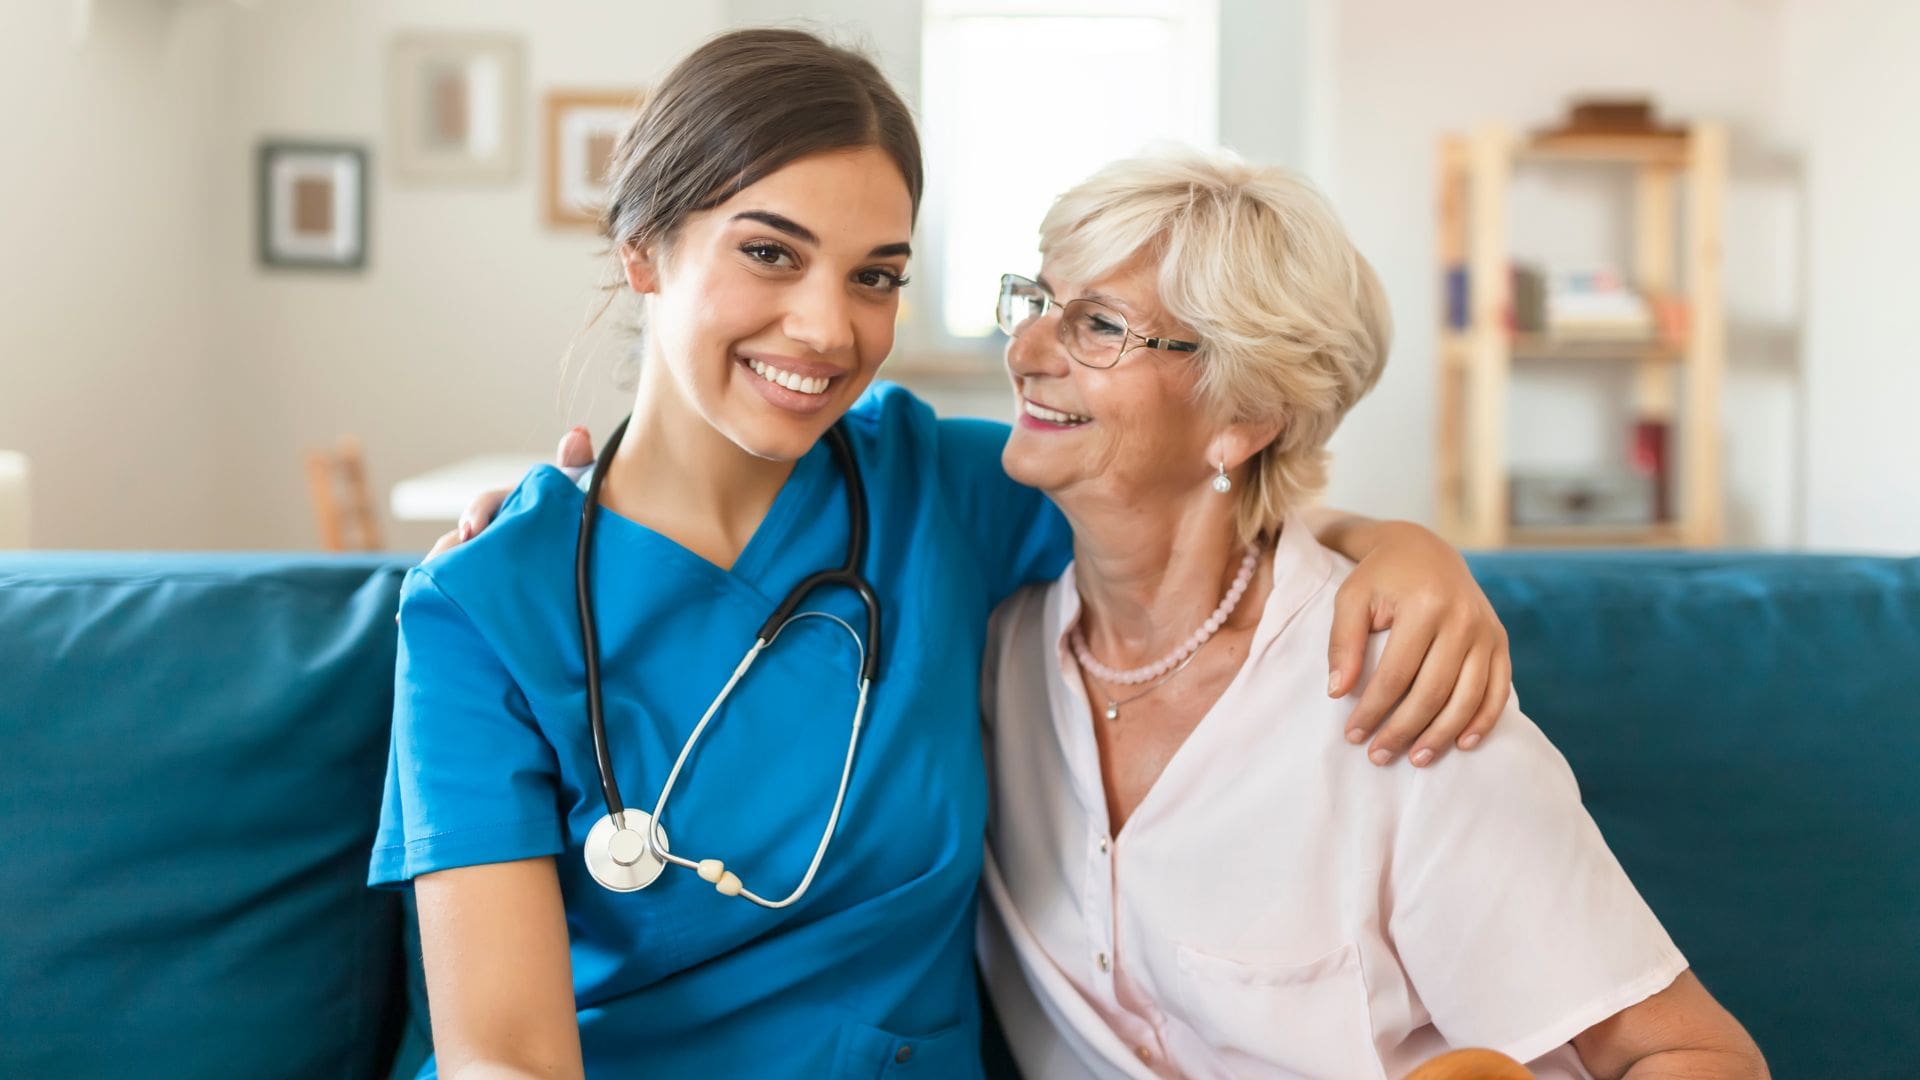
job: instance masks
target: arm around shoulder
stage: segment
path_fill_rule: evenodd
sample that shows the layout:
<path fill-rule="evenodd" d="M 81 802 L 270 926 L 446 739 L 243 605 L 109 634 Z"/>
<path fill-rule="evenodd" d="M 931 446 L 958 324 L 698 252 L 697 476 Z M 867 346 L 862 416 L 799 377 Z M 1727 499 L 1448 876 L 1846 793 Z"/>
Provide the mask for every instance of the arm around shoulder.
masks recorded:
<path fill-rule="evenodd" d="M 1301 508 L 1300 514 L 1307 527 L 1322 546 L 1339 553 L 1357 563 L 1366 557 L 1379 542 L 1383 523 L 1372 518 L 1322 505 L 1317 504 Z"/>
<path fill-rule="evenodd" d="M 536 858 L 450 869 L 423 875 L 415 881 L 423 955 L 439 1076 L 464 1080 L 488 1080 L 511 1077 L 567 1078 L 584 1076 L 572 981 L 567 929 L 557 872 L 552 858 Z"/>
<path fill-rule="evenodd" d="M 1431 764 L 1452 745 L 1472 750 L 1495 725 L 1507 698 L 1511 669 L 1505 629 L 1459 552 L 1438 535 L 1410 522 L 1383 522 L 1317 505 L 1299 512 L 1317 542 L 1357 564 L 1338 590 L 1334 624 L 1329 643 L 1329 694 L 1338 698 L 1350 693 L 1360 675 L 1365 639 L 1369 631 L 1392 628 L 1388 651 L 1349 719 L 1350 738 L 1356 742 L 1372 737 L 1369 756 L 1382 765 L 1405 751 L 1415 766 Z"/>

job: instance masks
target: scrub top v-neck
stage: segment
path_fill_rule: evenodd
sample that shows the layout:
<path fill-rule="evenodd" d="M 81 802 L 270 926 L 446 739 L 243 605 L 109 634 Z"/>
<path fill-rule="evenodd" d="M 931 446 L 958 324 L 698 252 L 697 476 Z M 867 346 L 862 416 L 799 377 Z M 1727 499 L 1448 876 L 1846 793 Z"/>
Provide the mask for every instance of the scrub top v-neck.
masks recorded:
<path fill-rule="evenodd" d="M 529 473 L 482 536 L 410 573 L 402 595 L 393 746 L 369 882 L 400 887 L 424 872 L 554 855 L 565 901 L 583 1053 L 589 1075 L 977 1076 L 978 1018 L 972 974 L 973 902 L 987 805 L 978 726 L 978 675 L 988 615 L 1019 584 L 1057 576 L 1070 553 L 1066 526 L 1039 495 L 1007 480 L 998 463 L 1007 428 L 981 421 L 941 421 L 903 389 L 881 385 L 850 410 L 846 424 L 872 519 L 865 572 L 882 602 L 881 677 L 873 688 L 840 824 L 807 896 L 779 912 L 721 895 L 692 873 L 672 867 L 649 889 L 619 895 L 595 885 L 581 861 L 585 835 L 604 812 L 587 718 L 571 559 L 584 495 L 562 472 L 544 466 Z M 823 444 L 802 457 L 734 566 L 724 570 L 629 518 L 598 513 L 592 566 L 610 751 L 628 805 L 649 808 L 684 741 L 779 599 L 808 573 L 840 564 L 848 544 L 846 484 Z M 677 784 L 663 823 L 676 854 L 720 858 L 763 895 L 784 896 L 802 876 L 832 805 L 856 700 L 856 646 L 826 619 L 792 623 L 716 716 Z M 832 589 L 807 602 L 864 628 L 856 598 Z"/>

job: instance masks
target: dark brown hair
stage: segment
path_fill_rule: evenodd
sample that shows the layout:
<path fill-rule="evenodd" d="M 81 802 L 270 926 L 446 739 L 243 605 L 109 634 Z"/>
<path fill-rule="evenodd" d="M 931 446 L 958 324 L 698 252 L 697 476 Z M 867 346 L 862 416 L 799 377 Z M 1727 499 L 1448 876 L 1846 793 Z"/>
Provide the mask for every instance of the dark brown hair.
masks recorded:
<path fill-rule="evenodd" d="M 890 155 L 906 182 L 916 217 L 922 189 L 923 167 L 914 120 L 903 101 L 869 58 L 797 29 L 753 28 L 724 33 L 691 52 L 660 82 L 620 142 L 612 162 L 610 199 L 601 221 L 601 232 L 616 250 L 627 244 L 671 243 L 678 228 L 690 214 L 716 206 L 767 175 L 800 158 L 825 151 L 877 148 Z"/>

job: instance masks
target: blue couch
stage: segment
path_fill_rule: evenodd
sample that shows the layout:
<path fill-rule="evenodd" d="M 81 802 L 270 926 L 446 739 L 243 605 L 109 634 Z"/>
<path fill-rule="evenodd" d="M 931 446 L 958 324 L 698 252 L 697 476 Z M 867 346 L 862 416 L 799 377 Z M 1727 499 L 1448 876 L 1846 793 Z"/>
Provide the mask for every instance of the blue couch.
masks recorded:
<path fill-rule="evenodd" d="M 423 1000 L 403 897 L 362 887 L 387 750 L 396 593 L 406 564 L 386 557 L 0 555 L 0 1077 L 376 1077 L 409 1072 L 426 1052 Z M 1709 987 L 1748 1025 L 1780 1077 L 1915 1076 L 1920 1048 L 1920 681 L 1920 561 L 1768 554 L 1487 554 L 1472 564 L 1510 628 L 1522 704 L 1568 755 L 1604 833 Z"/>

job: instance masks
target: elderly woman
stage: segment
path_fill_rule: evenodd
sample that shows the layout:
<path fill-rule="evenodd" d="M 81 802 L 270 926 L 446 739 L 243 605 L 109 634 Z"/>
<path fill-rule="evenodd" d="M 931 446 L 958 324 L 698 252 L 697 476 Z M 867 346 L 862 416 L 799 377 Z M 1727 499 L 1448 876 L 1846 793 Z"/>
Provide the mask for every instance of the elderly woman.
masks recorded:
<path fill-rule="evenodd" d="M 1390 327 L 1381 288 L 1323 200 L 1296 176 L 1198 152 L 1175 151 L 1114 164 L 1058 199 L 1042 226 L 1040 276 L 1004 279 L 999 313 L 1022 417 L 1003 454 L 1009 475 L 1044 491 L 1072 522 L 1075 561 L 1056 582 L 1022 590 L 997 610 L 984 678 L 993 802 L 980 956 L 1015 1056 L 1029 1075 L 1394 1077 L 1451 1047 L 1491 1046 L 1549 1076 L 1764 1076 L 1758 1048 L 1697 981 L 1584 812 L 1567 764 L 1513 702 L 1477 757 L 1421 771 L 1371 769 L 1341 738 L 1351 702 L 1326 696 L 1323 644 L 1351 563 L 1314 542 L 1301 513 L 1324 479 L 1328 436 L 1382 373 Z"/>

